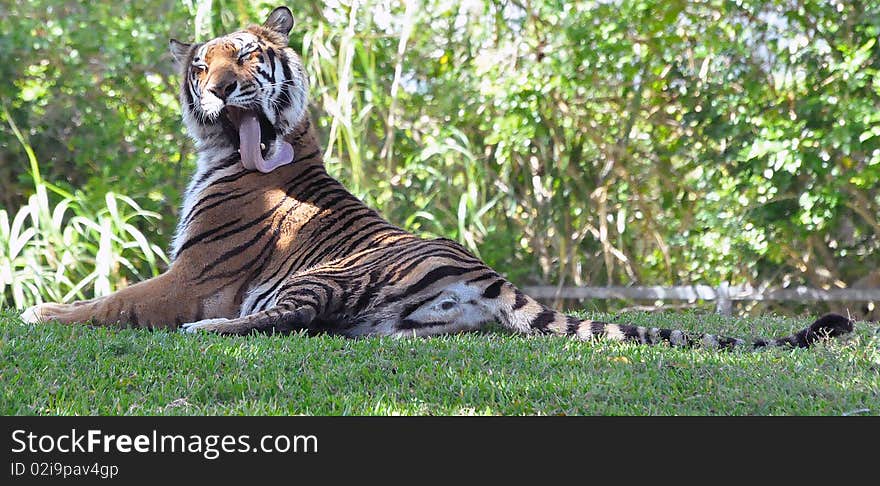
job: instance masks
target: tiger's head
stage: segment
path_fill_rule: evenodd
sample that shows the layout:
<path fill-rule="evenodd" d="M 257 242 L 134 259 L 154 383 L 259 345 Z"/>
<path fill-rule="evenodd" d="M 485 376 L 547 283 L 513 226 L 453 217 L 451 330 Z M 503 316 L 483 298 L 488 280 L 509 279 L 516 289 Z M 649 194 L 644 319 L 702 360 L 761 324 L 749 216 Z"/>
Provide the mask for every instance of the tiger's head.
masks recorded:
<path fill-rule="evenodd" d="M 293 160 L 293 149 L 283 138 L 301 124 L 306 116 L 308 86 L 301 59 L 288 45 L 288 35 L 294 24 L 292 13 L 287 7 L 278 7 L 272 11 L 263 25 L 252 25 L 245 29 L 201 43 L 191 44 L 171 39 L 169 47 L 182 76 L 180 99 L 184 123 L 199 147 L 231 147 L 240 151 L 242 164 L 246 167 L 267 172 Z"/>

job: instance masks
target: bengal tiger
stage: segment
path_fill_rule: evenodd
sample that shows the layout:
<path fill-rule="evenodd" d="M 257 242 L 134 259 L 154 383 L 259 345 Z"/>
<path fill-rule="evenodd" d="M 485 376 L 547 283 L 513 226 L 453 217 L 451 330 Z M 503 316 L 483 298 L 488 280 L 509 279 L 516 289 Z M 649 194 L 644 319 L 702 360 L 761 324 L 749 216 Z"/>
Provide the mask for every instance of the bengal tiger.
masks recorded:
<path fill-rule="evenodd" d="M 183 121 L 197 147 L 197 168 L 187 187 L 171 252 L 171 263 L 167 272 L 104 297 L 68 304 L 41 304 L 25 311 L 22 318 L 30 323 L 50 321 L 203 331 L 225 334 L 319 332 L 356 336 L 424 336 L 475 330 L 492 321 L 523 335 L 550 334 L 585 340 L 602 338 L 647 344 L 698 345 L 731 349 L 739 345 L 807 347 L 824 336 L 837 336 L 851 331 L 854 323 L 841 315 L 827 314 L 802 331 L 776 339 L 742 339 L 581 319 L 552 310 L 524 293 L 460 245 L 449 239 L 423 239 L 390 223 L 348 191 L 324 169 L 320 147 L 308 113 L 308 82 L 301 59 L 287 44 L 295 20 L 287 7 L 274 9 L 264 23 L 202 43 L 191 44 L 170 40 L 170 49 L 182 78 L 180 97 Z"/>

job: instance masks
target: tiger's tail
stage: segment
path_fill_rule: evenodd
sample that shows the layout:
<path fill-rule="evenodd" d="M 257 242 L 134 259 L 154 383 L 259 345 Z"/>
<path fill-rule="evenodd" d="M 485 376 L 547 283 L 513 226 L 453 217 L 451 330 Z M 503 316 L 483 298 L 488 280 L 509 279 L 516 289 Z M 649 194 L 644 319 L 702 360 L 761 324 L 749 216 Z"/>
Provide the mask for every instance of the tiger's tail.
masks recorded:
<path fill-rule="evenodd" d="M 582 340 L 589 340 L 599 338 L 652 345 L 665 342 L 673 346 L 688 347 L 699 346 L 713 348 L 730 349 L 747 346 L 754 348 L 777 346 L 808 347 L 823 338 L 840 336 L 853 331 L 854 321 L 837 314 L 826 314 L 807 327 L 791 335 L 770 339 L 757 338 L 750 340 L 704 333 L 694 333 L 677 330 L 586 320 L 551 310 L 508 283 L 500 296 L 496 319 L 505 327 L 525 334 L 549 334 L 567 336 Z"/>

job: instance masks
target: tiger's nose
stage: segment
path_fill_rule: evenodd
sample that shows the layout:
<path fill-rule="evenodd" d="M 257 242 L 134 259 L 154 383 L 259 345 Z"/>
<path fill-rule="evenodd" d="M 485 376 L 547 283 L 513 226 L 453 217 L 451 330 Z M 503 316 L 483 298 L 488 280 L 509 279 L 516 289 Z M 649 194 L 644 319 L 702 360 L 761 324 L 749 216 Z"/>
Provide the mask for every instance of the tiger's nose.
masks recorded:
<path fill-rule="evenodd" d="M 236 89 L 237 83 L 235 80 L 225 80 L 221 81 L 215 82 L 213 86 L 208 89 L 216 96 L 222 100 L 225 101 L 228 96 Z"/>

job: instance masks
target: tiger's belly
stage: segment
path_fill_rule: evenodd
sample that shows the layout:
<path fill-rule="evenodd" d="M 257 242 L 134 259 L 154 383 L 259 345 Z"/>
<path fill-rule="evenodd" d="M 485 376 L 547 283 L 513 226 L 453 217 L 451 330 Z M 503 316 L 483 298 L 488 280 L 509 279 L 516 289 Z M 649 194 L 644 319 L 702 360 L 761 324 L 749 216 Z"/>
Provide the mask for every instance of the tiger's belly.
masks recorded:
<path fill-rule="evenodd" d="M 233 318 L 239 316 L 241 306 L 237 302 L 237 289 L 234 287 L 225 287 L 204 298 L 201 303 L 201 311 L 202 318 Z"/>
<path fill-rule="evenodd" d="M 276 278 L 268 278 L 262 281 L 252 284 L 244 293 L 244 297 L 238 309 L 236 317 L 243 317 L 265 310 L 275 307 L 279 289 L 286 279 L 286 276 L 280 276 Z"/>

